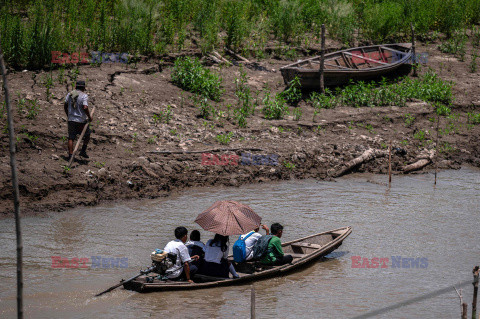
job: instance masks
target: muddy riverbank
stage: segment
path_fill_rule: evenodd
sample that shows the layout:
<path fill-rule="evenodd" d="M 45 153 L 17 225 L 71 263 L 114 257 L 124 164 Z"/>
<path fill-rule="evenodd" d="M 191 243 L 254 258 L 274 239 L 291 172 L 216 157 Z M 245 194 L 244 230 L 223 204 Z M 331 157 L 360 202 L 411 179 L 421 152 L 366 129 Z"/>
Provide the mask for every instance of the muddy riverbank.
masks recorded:
<path fill-rule="evenodd" d="M 51 71 L 54 82 L 48 100 L 45 84 L 46 72 L 25 71 L 9 74 L 16 123 L 18 167 L 22 209 L 23 214 L 35 214 L 43 211 L 62 210 L 81 205 L 97 205 L 100 201 L 166 196 L 189 187 L 206 186 L 238 186 L 242 184 L 305 178 L 329 179 L 349 161 L 359 156 L 369 148 L 386 151 L 390 140 L 393 146 L 392 167 L 394 173 L 402 173 L 404 167 L 429 154 L 435 149 L 437 116 L 431 104 L 415 100 L 409 101 L 406 107 L 375 107 L 365 108 L 339 107 L 323 110 L 314 117 L 314 109 L 304 101 L 300 102 L 301 118 L 296 122 L 293 113 L 282 120 L 266 120 L 261 112 L 262 104 L 258 106 L 254 116 L 248 117 L 247 128 L 241 128 L 228 116 L 238 102 L 235 92 L 235 84 L 240 75 L 240 65 L 225 66 L 211 65 L 211 69 L 221 75 L 224 93 L 215 107 L 223 112 L 215 119 L 205 120 L 200 117 L 188 93 L 171 83 L 173 57 L 143 61 L 135 65 L 109 64 L 80 66 L 78 78 L 87 81 L 87 93 L 96 109 L 92 125 L 93 131 L 88 160 L 79 158 L 70 169 L 66 168 L 66 147 L 67 125 L 63 107 L 66 90 L 64 75 L 60 69 Z M 468 63 L 439 52 L 438 44 L 420 45 L 418 51 L 428 53 L 428 62 L 421 72 L 431 67 L 442 79 L 455 81 L 452 117 L 440 117 L 440 140 L 441 150 L 433 160 L 441 168 L 459 168 L 462 163 L 480 167 L 480 125 L 468 125 L 467 112 L 478 112 L 480 101 L 480 73 L 470 73 Z M 285 87 L 278 68 L 292 62 L 273 56 L 250 68 L 244 67 L 253 96 L 267 87 L 274 93 L 282 91 Z M 3 132 L 0 138 L 0 214 L 7 217 L 13 210 L 7 133 Z M 388 166 L 388 156 L 379 156 L 357 167 L 353 171 L 386 174 Z M 162 123 L 158 117 L 169 106 L 173 118 L 167 123 Z M 413 136 L 420 130 L 425 133 L 423 140 Z M 32 116 L 32 108 L 39 114 Z M 426 169 L 435 167 L 431 163 Z"/>

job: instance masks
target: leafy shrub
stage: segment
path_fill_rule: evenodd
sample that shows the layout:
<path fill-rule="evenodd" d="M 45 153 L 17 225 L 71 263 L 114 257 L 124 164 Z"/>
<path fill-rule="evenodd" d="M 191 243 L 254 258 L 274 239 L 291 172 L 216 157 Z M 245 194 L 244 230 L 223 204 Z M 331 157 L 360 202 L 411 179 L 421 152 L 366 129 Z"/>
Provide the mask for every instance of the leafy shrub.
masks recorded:
<path fill-rule="evenodd" d="M 437 114 L 441 116 L 446 116 L 450 114 L 451 113 L 451 109 L 447 106 L 441 103 L 437 104 L 436 103 L 435 107 Z"/>
<path fill-rule="evenodd" d="M 218 75 L 203 67 L 197 58 L 183 57 L 176 60 L 174 65 L 174 69 L 172 73 L 172 81 L 181 88 L 194 93 L 202 95 L 215 101 L 219 101 L 222 93 L 221 86 L 221 80 Z"/>
<path fill-rule="evenodd" d="M 312 92 L 307 102 L 311 104 L 314 108 L 318 110 L 321 109 L 330 109 L 335 107 L 337 101 L 336 100 L 330 89 L 326 88 L 325 89 L 325 93 L 321 94 L 317 92 Z"/>
<path fill-rule="evenodd" d="M 222 144 L 226 145 L 230 143 L 231 139 L 233 136 L 234 135 L 233 132 L 229 132 L 228 134 L 219 134 L 216 136 L 216 140 L 221 144 Z"/>
<path fill-rule="evenodd" d="M 285 100 L 287 102 L 292 105 L 297 105 L 301 99 L 302 98 L 301 85 L 300 80 L 297 75 L 295 78 L 289 83 L 288 88 L 279 94 L 279 96 Z"/>
<path fill-rule="evenodd" d="M 264 106 L 262 111 L 266 119 L 282 119 L 287 113 L 288 115 L 288 107 L 285 102 L 285 101 L 281 96 L 277 95 L 273 98 L 271 98 L 270 93 L 266 91 L 265 96 L 263 102 L 264 102 Z"/>

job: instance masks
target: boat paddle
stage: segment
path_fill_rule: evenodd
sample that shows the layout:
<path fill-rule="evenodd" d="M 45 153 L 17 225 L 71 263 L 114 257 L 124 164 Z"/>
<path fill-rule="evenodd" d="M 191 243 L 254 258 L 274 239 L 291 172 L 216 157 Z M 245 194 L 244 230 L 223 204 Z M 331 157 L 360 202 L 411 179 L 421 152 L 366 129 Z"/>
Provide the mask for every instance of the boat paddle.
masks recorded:
<path fill-rule="evenodd" d="M 145 270 L 141 270 L 139 274 L 124 281 L 123 279 L 120 283 L 113 286 L 104 291 L 101 292 L 95 295 L 95 297 L 97 297 L 113 290 L 129 282 L 134 280 L 140 276 L 152 272 L 155 268 L 155 266 L 153 266 Z"/>

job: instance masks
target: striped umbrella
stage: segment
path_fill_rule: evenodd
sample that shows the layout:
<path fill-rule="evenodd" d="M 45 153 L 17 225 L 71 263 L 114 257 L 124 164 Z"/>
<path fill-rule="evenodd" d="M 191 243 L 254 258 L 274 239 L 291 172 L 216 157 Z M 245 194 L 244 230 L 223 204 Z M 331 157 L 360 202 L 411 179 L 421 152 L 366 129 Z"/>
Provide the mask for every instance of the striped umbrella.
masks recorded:
<path fill-rule="evenodd" d="M 226 236 L 244 234 L 260 226 L 261 221 L 261 217 L 259 216 L 248 206 L 235 201 L 217 201 L 210 207 L 197 216 L 195 222 L 203 228 L 204 230 L 209 231 Z"/>

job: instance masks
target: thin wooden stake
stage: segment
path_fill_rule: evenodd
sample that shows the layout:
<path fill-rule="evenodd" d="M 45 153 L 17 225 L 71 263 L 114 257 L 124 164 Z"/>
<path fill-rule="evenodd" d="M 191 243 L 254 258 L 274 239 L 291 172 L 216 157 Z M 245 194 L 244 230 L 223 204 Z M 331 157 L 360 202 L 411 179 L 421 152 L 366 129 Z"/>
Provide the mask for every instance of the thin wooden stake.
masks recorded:
<path fill-rule="evenodd" d="M 391 153 L 392 143 L 390 139 L 389 150 L 389 162 L 388 166 L 389 182 L 389 186 L 390 186 L 392 179 L 391 162 Z"/>
<path fill-rule="evenodd" d="M 436 185 L 437 181 L 438 163 L 438 149 L 439 131 L 439 127 L 440 117 L 439 114 L 437 119 L 436 136 L 437 134 L 436 139 L 435 156 L 435 178 L 434 185 Z"/>
<path fill-rule="evenodd" d="M 251 285 L 251 319 L 255 319 L 255 289 L 253 285 Z"/>
<path fill-rule="evenodd" d="M 467 303 L 463 303 L 462 306 L 462 317 L 460 318 L 464 319 L 467 319 L 468 309 Z"/>
<path fill-rule="evenodd" d="M 326 25 L 322 24 L 321 29 L 321 52 L 320 67 L 319 71 L 320 75 L 320 92 L 323 93 L 325 92 L 324 85 L 324 65 L 325 45 L 325 26 Z"/>
<path fill-rule="evenodd" d="M 417 71 L 417 60 L 415 46 L 415 35 L 413 23 L 411 23 L 412 42 L 412 47 L 413 71 L 413 76 L 417 77 L 418 76 Z"/>
<path fill-rule="evenodd" d="M 5 100 L 7 112 L 7 116 L 9 137 L 10 158 L 10 162 L 12 177 L 12 181 L 14 200 L 14 212 L 15 218 L 17 262 L 17 318 L 23 318 L 23 248 L 20 218 L 20 209 L 19 190 L 17 173 L 16 160 L 15 140 L 13 120 L 12 111 L 10 101 L 6 72 L 6 68 L 4 62 L 2 49 L 0 45 L 0 67 L 3 80 L 3 84 L 5 95 Z"/>
<path fill-rule="evenodd" d="M 478 288 L 479 278 L 479 270 L 480 270 L 479 266 L 475 266 L 477 267 L 474 267 L 473 272 L 474 280 L 472 284 L 473 284 L 474 288 L 473 296 L 472 309 L 472 319 L 476 319 L 477 299 Z"/>
<path fill-rule="evenodd" d="M 86 124 L 87 125 L 85 125 L 79 138 L 73 152 L 68 164 L 68 167 L 71 167 L 71 165 L 74 159 L 74 157 L 79 147 L 81 141 L 82 141 L 84 134 L 85 134 L 89 124 L 88 120 Z M 93 106 L 92 110 L 90 113 L 90 117 L 93 118 L 93 115 L 95 111 L 95 106 Z"/>
<path fill-rule="evenodd" d="M 463 304 L 462 289 L 460 289 L 460 293 L 456 288 L 455 286 L 454 288 L 456 292 L 459 297 L 460 301 L 460 307 L 461 315 L 463 318 Z"/>

